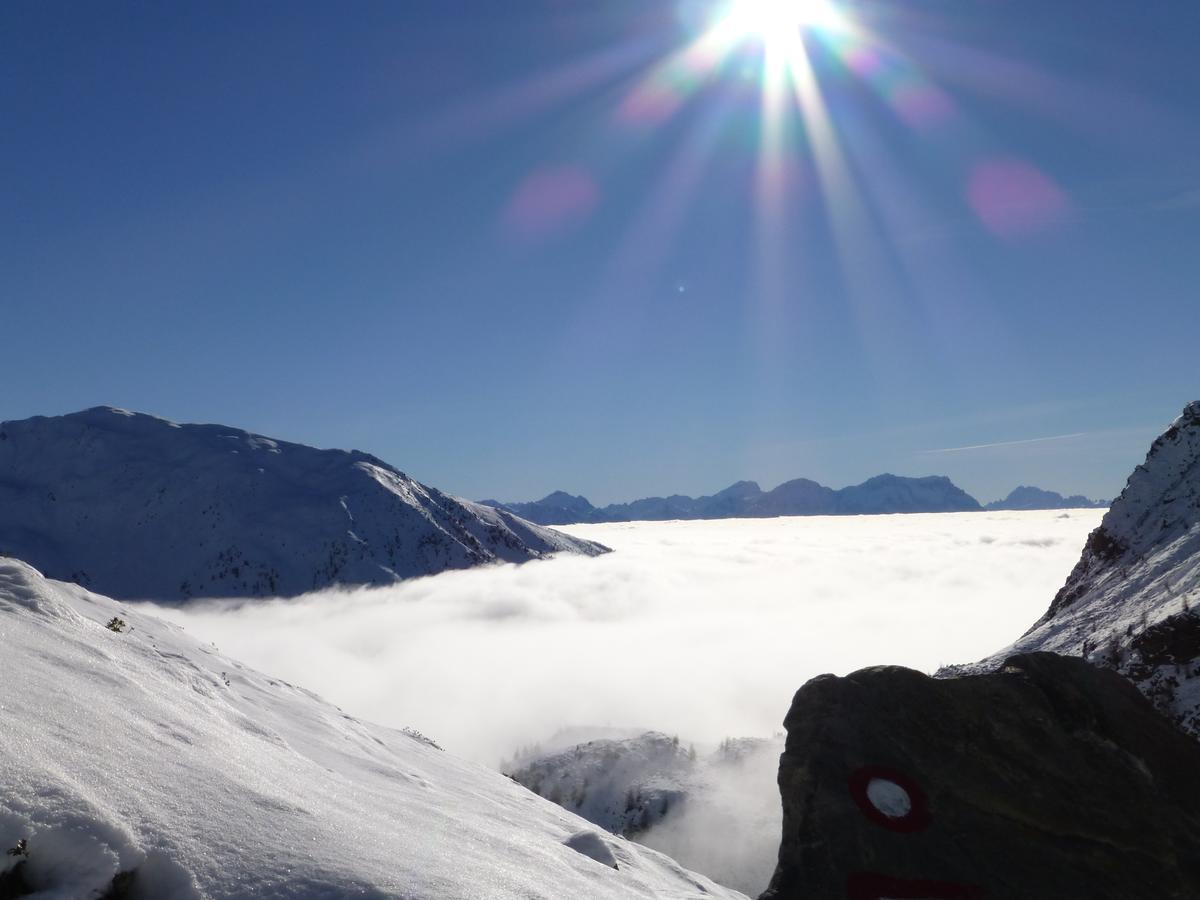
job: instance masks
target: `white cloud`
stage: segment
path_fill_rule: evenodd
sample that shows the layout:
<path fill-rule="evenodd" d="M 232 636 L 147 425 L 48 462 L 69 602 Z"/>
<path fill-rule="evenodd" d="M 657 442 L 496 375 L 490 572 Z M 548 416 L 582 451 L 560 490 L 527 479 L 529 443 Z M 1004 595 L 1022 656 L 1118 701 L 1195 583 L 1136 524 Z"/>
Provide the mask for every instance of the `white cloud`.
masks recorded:
<path fill-rule="evenodd" d="M 459 754 L 494 764 L 509 751 L 569 725 L 640 725 L 708 742 L 729 735 L 767 735 L 778 731 L 793 692 L 813 675 L 893 662 L 931 671 L 938 664 L 976 659 L 1006 644 L 1042 614 L 1074 563 L 1101 511 L 1072 511 L 1068 519 L 1053 511 L 572 526 L 566 530 L 603 541 L 617 551 L 600 559 L 569 558 L 440 575 L 385 589 L 325 592 L 285 601 L 215 602 L 159 612 L 256 668 L 316 691 L 355 715 L 386 724 L 416 727 Z"/>

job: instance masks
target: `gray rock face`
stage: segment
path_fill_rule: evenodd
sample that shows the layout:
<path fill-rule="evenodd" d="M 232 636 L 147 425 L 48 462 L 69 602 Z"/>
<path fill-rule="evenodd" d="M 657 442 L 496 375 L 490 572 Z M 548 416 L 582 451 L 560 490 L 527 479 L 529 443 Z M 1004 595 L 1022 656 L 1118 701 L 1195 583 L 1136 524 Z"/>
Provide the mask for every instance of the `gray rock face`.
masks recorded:
<path fill-rule="evenodd" d="M 205 596 L 288 596 L 332 585 L 383 585 L 405 578 L 498 561 L 522 562 L 562 551 L 596 555 L 607 548 L 529 523 L 509 512 L 464 501 L 423 485 L 373 456 L 356 451 L 325 450 L 279 441 L 220 425 L 179 425 L 156 417 L 108 408 L 97 408 L 70 415 L 0 423 L 0 554 L 23 559 L 53 578 L 76 582 L 119 599 L 185 600 Z"/>
<path fill-rule="evenodd" d="M 1037 653 L 1010 658 L 996 673 L 937 680 L 903 668 L 870 668 L 843 678 L 823 676 L 808 682 L 796 695 L 785 723 L 789 733 L 778 776 L 785 819 L 778 868 L 763 900 L 824 900 L 828 898 L 1002 898 L 1006 900 L 1119 900 L 1200 898 L 1200 746 L 1163 717 L 1123 678 L 1077 659 Z"/>

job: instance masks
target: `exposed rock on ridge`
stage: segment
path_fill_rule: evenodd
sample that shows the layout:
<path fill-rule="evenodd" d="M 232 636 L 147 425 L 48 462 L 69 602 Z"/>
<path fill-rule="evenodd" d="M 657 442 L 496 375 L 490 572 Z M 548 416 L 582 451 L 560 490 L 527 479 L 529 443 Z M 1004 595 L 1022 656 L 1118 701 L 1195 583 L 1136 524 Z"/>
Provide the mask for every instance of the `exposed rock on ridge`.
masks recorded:
<path fill-rule="evenodd" d="M 70 415 L 0 423 L 0 553 L 24 559 L 54 578 L 73 581 L 122 599 L 186 600 L 190 597 L 292 595 L 331 585 L 373 585 L 496 561 L 522 562 L 560 551 L 598 554 L 607 548 L 529 523 L 509 512 L 458 499 L 419 483 L 375 457 L 357 451 L 319 450 L 217 425 L 180 425 L 155 417 L 109 408 L 97 408 Z"/>

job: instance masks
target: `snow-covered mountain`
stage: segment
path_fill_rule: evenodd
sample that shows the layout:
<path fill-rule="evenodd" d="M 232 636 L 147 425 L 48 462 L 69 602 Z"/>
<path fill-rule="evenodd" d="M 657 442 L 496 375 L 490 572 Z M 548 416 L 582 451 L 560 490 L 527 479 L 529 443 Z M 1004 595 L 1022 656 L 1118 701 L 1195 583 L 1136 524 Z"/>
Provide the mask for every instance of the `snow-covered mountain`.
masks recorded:
<path fill-rule="evenodd" d="M 1180 417 L 1154 442 L 1144 464 L 1138 466 L 1096 530 L 1089 537 L 1080 560 L 1044 616 L 1018 641 L 978 664 L 951 668 L 947 672 L 989 670 L 1014 654 L 1040 650 L 1085 657 L 1094 662 L 1115 667 L 1132 680 L 1163 711 L 1200 737 L 1200 401 L 1190 404 Z"/>
<path fill-rule="evenodd" d="M 1037 487 L 1023 485 L 1016 488 L 1004 499 L 990 502 L 984 508 L 988 510 L 1032 510 L 1102 508 L 1109 505 L 1107 501 L 1095 501 L 1081 495 L 1065 497 L 1058 492 L 1044 490 Z"/>
<path fill-rule="evenodd" d="M 391 730 L 359 721 L 307 691 L 245 668 L 174 626 L 72 584 L 49 581 L 23 562 L 0 558 L 0 685 L 0 895 L 55 898 L 122 897 L 140 900 L 367 898 L 519 900 L 743 898 L 654 851 L 608 834 L 491 770 L 456 759 L 416 732 Z"/>
<path fill-rule="evenodd" d="M 907 477 L 884 474 L 857 485 L 835 490 L 803 478 L 786 482 L 769 491 L 763 491 L 755 481 L 740 481 L 713 495 L 695 498 L 682 495 L 648 498 L 597 508 L 584 498 L 557 491 L 540 500 L 502 504 L 492 499 L 481 503 L 506 510 L 540 524 L 557 524 L 735 518 L 764 518 L 784 516 L 976 511 L 982 508 L 978 502 L 943 476 Z"/>
<path fill-rule="evenodd" d="M 612 833 L 626 836 L 671 855 L 683 864 L 753 896 L 764 889 L 773 870 L 781 825 L 775 775 L 783 739 L 729 738 L 716 747 L 697 750 L 692 743 L 658 732 L 647 732 L 636 736 L 590 740 L 507 767 L 514 779 L 526 787 Z"/>
<path fill-rule="evenodd" d="M 356 451 L 320 450 L 217 425 L 181 425 L 148 415 L 101 407 L 59 417 L 0 422 L 0 553 L 24 559 L 49 575 L 126 599 L 186 600 L 190 597 L 292 595 L 335 584 L 377 584 L 495 561 L 521 562 L 561 551 L 598 555 L 607 548 L 529 523 L 507 511 L 460 500 L 423 485 L 375 457 Z"/>

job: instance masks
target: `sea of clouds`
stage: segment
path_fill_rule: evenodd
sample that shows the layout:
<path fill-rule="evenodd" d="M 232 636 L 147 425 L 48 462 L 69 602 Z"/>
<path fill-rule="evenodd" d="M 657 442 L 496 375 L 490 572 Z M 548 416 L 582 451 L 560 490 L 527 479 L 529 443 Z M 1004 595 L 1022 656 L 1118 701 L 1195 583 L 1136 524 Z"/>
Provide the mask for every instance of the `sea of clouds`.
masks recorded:
<path fill-rule="evenodd" d="M 700 742 L 777 733 L 794 691 L 815 674 L 850 672 L 866 665 L 899 664 L 930 672 L 939 665 L 977 659 L 1009 643 L 1043 614 L 1072 567 L 1102 510 L 782 518 L 693 522 L 639 522 L 563 528 L 614 548 L 600 559 L 573 557 L 447 573 L 383 588 L 326 591 L 287 600 L 211 601 L 155 610 L 251 666 L 306 687 L 363 719 L 420 729 L 457 754 L 494 764 L 511 751 L 569 726 L 645 726 Z"/>
<path fill-rule="evenodd" d="M 869 665 L 899 664 L 931 672 L 941 664 L 976 660 L 1010 643 L 1044 613 L 1104 511 L 1074 510 L 581 525 L 562 529 L 604 543 L 616 552 L 599 558 L 561 557 L 548 561 L 447 573 L 387 588 L 325 591 L 289 600 L 211 601 L 154 610 L 254 667 L 315 691 L 352 714 L 384 724 L 415 727 L 455 753 L 495 766 L 518 747 L 546 739 L 563 729 L 644 728 L 674 734 L 705 749 L 727 736 L 777 736 L 794 690 L 818 673 L 844 674 Z M 780 812 L 775 779 L 777 746 L 715 784 L 704 803 L 691 804 L 640 839 L 675 856 L 681 863 L 755 895 L 767 885 L 778 844 Z"/>
<path fill-rule="evenodd" d="M 552 560 L 447 573 L 386 588 L 324 591 L 289 600 L 213 601 L 155 610 L 249 665 L 316 691 L 352 714 L 385 724 L 416 727 L 459 755 L 494 764 L 513 750 L 569 726 L 646 727 L 709 743 L 731 736 L 777 733 L 794 691 L 810 677 L 826 672 L 842 674 L 873 664 L 900 664 L 930 672 L 941 664 L 974 660 L 1008 644 L 1045 612 L 1103 511 L 1075 510 L 581 525 L 562 529 L 603 542 L 616 552 L 599 558 L 560 557 Z"/>

